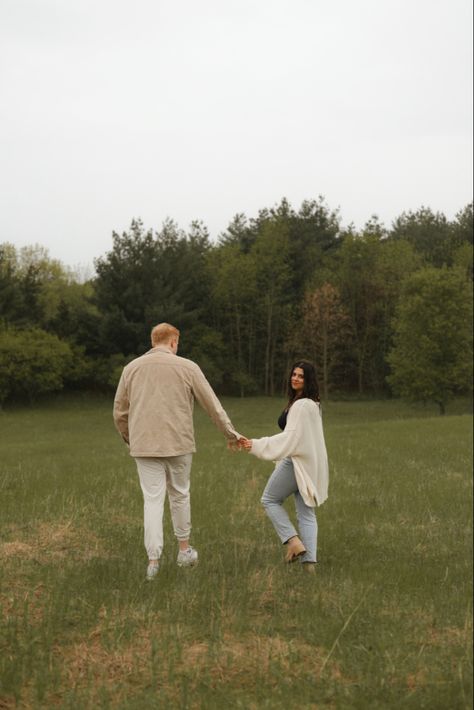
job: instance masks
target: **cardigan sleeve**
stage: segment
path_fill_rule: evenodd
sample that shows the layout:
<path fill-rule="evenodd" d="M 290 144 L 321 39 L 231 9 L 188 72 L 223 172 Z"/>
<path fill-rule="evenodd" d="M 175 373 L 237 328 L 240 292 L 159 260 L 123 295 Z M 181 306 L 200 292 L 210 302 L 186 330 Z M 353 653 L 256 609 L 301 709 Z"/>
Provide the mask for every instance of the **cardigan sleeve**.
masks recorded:
<path fill-rule="evenodd" d="M 266 460 L 279 460 L 293 455 L 297 452 L 299 443 L 301 436 L 301 428 L 299 424 L 301 413 L 301 408 L 294 405 L 289 414 L 287 426 L 284 431 L 273 436 L 252 440 L 252 447 L 250 452 L 259 458 Z"/>

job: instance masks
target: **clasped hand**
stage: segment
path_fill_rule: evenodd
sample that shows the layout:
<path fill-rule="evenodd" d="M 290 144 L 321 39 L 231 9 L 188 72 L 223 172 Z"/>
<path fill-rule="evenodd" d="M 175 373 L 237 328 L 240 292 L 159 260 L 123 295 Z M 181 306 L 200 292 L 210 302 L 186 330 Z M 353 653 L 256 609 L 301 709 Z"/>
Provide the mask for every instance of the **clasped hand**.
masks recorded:
<path fill-rule="evenodd" d="M 243 450 L 250 451 L 252 447 L 252 440 L 245 437 L 242 437 L 239 439 L 228 442 L 228 448 L 232 450 L 239 450 L 239 451 Z"/>

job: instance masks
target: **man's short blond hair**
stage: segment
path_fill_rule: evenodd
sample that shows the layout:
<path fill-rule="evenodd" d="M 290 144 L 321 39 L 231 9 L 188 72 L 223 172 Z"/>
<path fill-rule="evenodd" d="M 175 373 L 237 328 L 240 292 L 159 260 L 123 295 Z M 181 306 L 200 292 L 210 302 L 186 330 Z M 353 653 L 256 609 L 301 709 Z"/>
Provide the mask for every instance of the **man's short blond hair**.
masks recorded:
<path fill-rule="evenodd" d="M 160 323 L 153 328 L 151 332 L 151 342 L 153 347 L 164 343 L 168 343 L 174 338 L 179 338 L 180 332 L 176 327 L 167 323 Z"/>

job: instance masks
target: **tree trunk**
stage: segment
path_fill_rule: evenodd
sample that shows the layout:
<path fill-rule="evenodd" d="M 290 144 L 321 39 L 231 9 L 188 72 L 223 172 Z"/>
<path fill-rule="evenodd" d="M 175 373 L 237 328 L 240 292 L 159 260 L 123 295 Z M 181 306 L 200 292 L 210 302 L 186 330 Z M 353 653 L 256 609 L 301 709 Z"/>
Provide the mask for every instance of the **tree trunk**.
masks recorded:
<path fill-rule="evenodd" d="M 240 312 L 238 306 L 235 306 L 234 309 L 236 329 L 237 349 L 237 367 L 239 374 L 239 378 L 241 379 L 241 374 L 243 370 L 242 359 L 242 352 L 241 323 Z M 245 395 L 243 382 L 240 380 L 239 390 L 240 388 L 240 397 L 244 398 Z"/>
<path fill-rule="evenodd" d="M 235 307 L 234 311 L 235 313 L 236 330 L 237 346 L 237 358 L 238 368 L 240 372 L 242 368 L 242 357 L 241 342 L 240 319 L 240 313 L 238 307 Z"/>
<path fill-rule="evenodd" d="M 270 390 L 270 363 L 272 332 L 272 310 L 273 304 L 269 303 L 267 315 L 267 334 L 265 356 L 265 394 L 268 395 Z"/>
<path fill-rule="evenodd" d="M 359 356 L 358 361 L 358 390 L 359 394 L 362 394 L 363 390 L 363 360 Z"/>
<path fill-rule="evenodd" d="M 326 401 L 328 398 L 328 341 L 328 337 L 327 328 L 323 328 L 323 385 L 324 397 Z"/>
<path fill-rule="evenodd" d="M 254 329 L 252 320 L 249 320 L 248 327 L 248 357 L 247 372 L 250 377 L 254 370 Z"/>
<path fill-rule="evenodd" d="M 276 342 L 273 342 L 272 343 L 270 359 L 270 396 L 274 396 L 275 392 L 274 371 L 274 362 L 276 346 Z M 276 337 L 275 340 L 276 341 Z"/>
<path fill-rule="evenodd" d="M 357 349 L 358 357 L 358 386 L 359 394 L 363 394 L 363 375 L 365 362 L 367 351 L 367 331 L 363 337 L 363 341 Z"/>

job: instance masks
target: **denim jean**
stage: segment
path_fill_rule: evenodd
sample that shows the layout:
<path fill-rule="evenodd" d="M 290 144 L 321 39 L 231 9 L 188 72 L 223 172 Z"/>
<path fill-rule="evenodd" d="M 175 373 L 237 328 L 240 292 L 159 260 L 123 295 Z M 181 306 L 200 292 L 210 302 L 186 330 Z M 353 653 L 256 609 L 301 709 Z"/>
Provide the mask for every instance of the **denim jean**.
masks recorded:
<path fill-rule="evenodd" d="M 317 562 L 317 522 L 314 508 L 306 505 L 298 490 L 291 458 L 286 458 L 279 462 L 268 481 L 262 496 L 261 501 L 282 543 L 286 543 L 290 538 L 298 534 L 283 506 L 283 502 L 291 495 L 294 495 L 299 532 L 299 536 L 306 549 L 306 553 L 300 558 L 302 562 Z"/>

